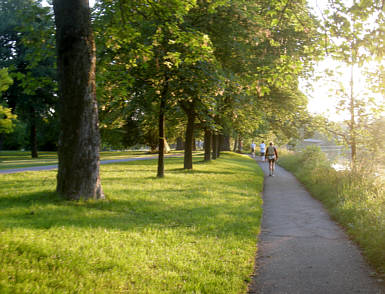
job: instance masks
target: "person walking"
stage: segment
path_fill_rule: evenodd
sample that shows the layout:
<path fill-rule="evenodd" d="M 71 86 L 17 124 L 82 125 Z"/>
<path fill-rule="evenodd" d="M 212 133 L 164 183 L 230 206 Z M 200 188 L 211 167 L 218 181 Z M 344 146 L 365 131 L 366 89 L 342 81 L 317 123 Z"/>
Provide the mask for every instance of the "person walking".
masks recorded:
<path fill-rule="evenodd" d="M 254 159 L 255 156 L 255 151 L 256 145 L 253 141 L 251 144 L 251 154 Z"/>
<path fill-rule="evenodd" d="M 264 141 L 262 141 L 262 143 L 258 146 L 260 147 L 260 151 L 261 161 L 263 162 L 265 158 L 265 149 L 266 147 Z"/>
<path fill-rule="evenodd" d="M 275 164 L 278 159 L 278 153 L 276 148 L 273 143 L 274 142 L 270 142 L 268 147 L 266 148 L 265 157 L 267 161 L 268 159 L 269 165 L 269 176 L 274 176 L 275 166 Z"/>

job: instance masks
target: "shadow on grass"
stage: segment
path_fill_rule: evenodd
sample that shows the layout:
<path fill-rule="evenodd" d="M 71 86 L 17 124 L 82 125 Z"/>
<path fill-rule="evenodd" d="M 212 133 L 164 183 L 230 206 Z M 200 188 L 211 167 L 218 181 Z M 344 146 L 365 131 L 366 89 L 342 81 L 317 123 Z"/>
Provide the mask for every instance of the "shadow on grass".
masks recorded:
<path fill-rule="evenodd" d="M 26 194 L 21 196 L 9 197 L 0 197 L 0 209 L 4 211 L 5 209 L 12 208 L 27 208 L 36 205 L 43 206 L 51 204 L 56 205 L 67 202 L 60 197 L 56 192 L 52 191 L 39 191 L 41 192 Z"/>
<path fill-rule="evenodd" d="M 47 229 L 58 227 L 100 228 L 127 231 L 139 231 L 151 228 L 160 230 L 174 227 L 189 228 L 193 227 L 192 234 L 211 235 L 219 237 L 225 237 L 229 234 L 234 235 L 250 235 L 249 227 L 256 227 L 256 219 L 260 219 L 261 211 L 258 204 L 259 200 L 255 201 L 254 205 L 250 205 L 250 201 L 237 207 L 232 202 L 223 202 L 215 204 L 188 207 L 187 203 L 176 206 L 169 205 L 161 199 L 147 200 L 113 200 L 82 202 L 76 202 L 63 200 L 54 192 L 45 191 L 37 193 L 26 194 L 19 197 L 6 197 L 0 199 L 0 207 L 3 216 L 0 222 L 0 228 L 13 228 L 17 227 L 39 229 Z"/>
<path fill-rule="evenodd" d="M 250 236 L 250 227 L 257 227 L 261 214 L 261 201 L 257 194 L 257 188 L 254 195 L 239 192 L 239 185 L 244 186 L 241 178 L 235 183 L 223 183 L 223 196 L 212 200 L 205 190 L 199 191 L 199 186 L 189 187 L 179 186 L 177 190 L 170 190 L 165 199 L 161 198 L 165 190 L 141 191 L 141 185 L 129 185 L 118 188 L 128 195 L 136 195 L 134 199 L 115 199 L 100 201 L 77 202 L 64 200 L 51 190 L 27 193 L 16 196 L 0 197 L 0 209 L 2 218 L 0 220 L 0 229 L 20 227 L 22 228 L 47 229 L 58 227 L 99 228 L 126 231 L 141 231 L 149 228 L 162 230 L 172 228 L 180 228 L 187 231 L 191 234 L 208 235 L 226 238 L 227 235 L 244 235 Z M 131 163 L 127 162 L 114 164 L 114 168 L 106 169 L 107 173 L 138 172 L 138 170 L 129 170 L 129 165 L 142 166 L 138 169 L 148 172 L 144 166 L 154 166 L 154 162 L 150 160 Z M 255 164 L 254 162 L 248 163 L 249 167 L 229 161 L 232 165 L 219 171 L 190 171 L 194 174 L 233 174 L 235 169 L 251 172 L 250 166 Z M 107 180 L 112 187 L 117 183 L 124 183 L 125 177 L 108 177 L 101 180 Z M 166 159 L 175 163 L 182 163 L 182 158 L 170 158 Z M 165 172 L 180 172 L 184 169 L 172 169 Z M 225 201 L 229 195 L 232 199 L 237 196 L 236 200 Z M 238 192 L 232 192 L 233 187 L 238 188 Z M 145 180 L 140 175 L 137 180 Z M 151 176 L 150 179 L 158 179 Z"/>
<path fill-rule="evenodd" d="M 169 169 L 165 171 L 165 173 L 169 172 L 174 173 L 179 173 L 183 172 L 188 173 L 195 174 L 199 175 L 197 174 L 234 174 L 234 172 L 226 171 L 208 171 L 189 169 L 179 168 L 175 168 L 173 169 Z"/>

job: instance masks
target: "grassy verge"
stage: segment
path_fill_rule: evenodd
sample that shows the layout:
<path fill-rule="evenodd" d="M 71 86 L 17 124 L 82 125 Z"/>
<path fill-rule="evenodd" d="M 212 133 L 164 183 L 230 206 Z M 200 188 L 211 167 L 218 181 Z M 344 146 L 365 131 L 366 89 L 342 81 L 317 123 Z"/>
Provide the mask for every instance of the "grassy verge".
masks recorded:
<path fill-rule="evenodd" d="M 33 159 L 28 151 L 0 151 L 0 170 L 18 168 L 38 166 L 54 165 L 58 163 L 57 154 L 56 152 L 39 152 L 39 158 Z M 104 151 L 100 153 L 101 160 L 114 159 L 128 158 L 150 156 L 154 156 L 153 154 L 149 154 L 145 151 Z"/>
<path fill-rule="evenodd" d="M 261 197 L 263 176 L 255 162 L 245 156 L 229 153 L 210 163 L 201 163 L 202 157 L 195 157 L 194 171 L 185 171 L 180 168 L 183 164 L 183 158 L 170 158 L 166 160 L 166 178 L 156 179 L 156 160 L 103 165 L 101 169 L 102 185 L 109 200 L 94 202 L 72 202 L 60 200 L 54 192 L 56 171 L 50 171 L 0 175 L 0 293 L 246 293 L 248 279 L 252 273 L 261 216 Z"/>
<path fill-rule="evenodd" d="M 301 182 L 304 183 L 312 195 L 323 202 L 333 218 L 343 225 L 350 236 L 359 244 L 368 260 L 379 272 L 381 275 L 385 275 L 385 184 L 383 180 L 367 174 L 354 174 L 348 171 L 335 171 L 327 161 L 323 153 L 318 148 L 308 148 L 303 152 L 295 154 L 291 154 L 281 155 L 279 163 L 288 170 L 294 173 Z"/>

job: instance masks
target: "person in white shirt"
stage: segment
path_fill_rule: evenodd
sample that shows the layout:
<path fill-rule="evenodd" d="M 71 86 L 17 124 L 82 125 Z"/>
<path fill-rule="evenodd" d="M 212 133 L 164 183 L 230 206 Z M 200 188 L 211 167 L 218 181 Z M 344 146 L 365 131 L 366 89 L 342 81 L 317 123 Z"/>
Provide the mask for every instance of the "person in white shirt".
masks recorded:
<path fill-rule="evenodd" d="M 251 144 L 251 154 L 254 159 L 255 156 L 255 151 L 256 145 L 253 141 Z"/>
<path fill-rule="evenodd" d="M 262 143 L 258 146 L 260 147 L 260 151 L 261 161 L 264 161 L 265 157 L 265 150 L 266 146 L 263 140 Z"/>

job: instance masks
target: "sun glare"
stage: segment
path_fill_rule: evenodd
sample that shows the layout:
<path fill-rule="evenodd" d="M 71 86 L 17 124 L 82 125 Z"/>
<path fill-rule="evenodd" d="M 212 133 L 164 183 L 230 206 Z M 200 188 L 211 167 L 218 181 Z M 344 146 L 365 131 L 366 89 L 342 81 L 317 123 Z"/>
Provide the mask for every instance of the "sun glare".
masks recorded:
<path fill-rule="evenodd" d="M 301 81 L 301 91 L 306 94 L 308 98 L 308 109 L 310 113 L 322 115 L 333 121 L 344 121 L 350 119 L 350 115 L 348 110 L 342 110 L 338 103 L 343 99 L 348 100 L 350 96 L 350 68 L 345 65 L 330 58 L 328 58 L 317 64 L 315 76 L 314 80 L 308 81 Z M 363 101 L 365 105 L 367 105 L 366 111 L 370 113 L 370 107 L 374 107 L 374 104 L 369 103 L 370 98 L 373 98 L 375 103 L 378 105 L 384 104 L 384 97 L 380 94 L 371 92 L 366 82 L 366 79 L 359 68 L 354 68 L 354 80 L 353 95 L 355 100 Z M 305 83 L 310 83 L 311 87 L 306 89 Z M 344 88 L 344 93 L 340 90 Z M 325 74 L 329 71 L 330 75 Z"/>
<path fill-rule="evenodd" d="M 339 102 L 343 99 L 348 99 L 350 92 L 350 74 L 351 70 L 349 66 L 327 57 L 316 65 L 315 76 L 314 80 L 310 81 L 301 81 L 300 88 L 308 97 L 308 109 L 310 113 L 322 115 L 333 121 L 344 121 L 350 118 L 349 111 L 340 109 Z M 367 78 L 363 74 L 364 70 L 356 67 L 353 71 L 354 81 L 353 93 L 354 98 L 358 100 L 367 101 L 372 97 L 377 105 L 384 103 L 384 97 L 380 94 L 371 92 L 366 82 Z M 321 19 L 323 18 L 322 11 L 327 8 L 327 1 L 308 0 L 309 7 L 314 11 L 312 12 Z M 366 64 L 366 68 L 375 68 L 377 64 L 370 63 Z M 304 87 L 306 83 L 310 83 L 312 87 L 308 88 Z M 369 103 L 364 105 L 368 105 L 366 111 L 369 111 Z M 344 95 L 340 89 L 344 89 L 345 95 Z M 345 4 L 350 1 L 344 0 Z"/>

